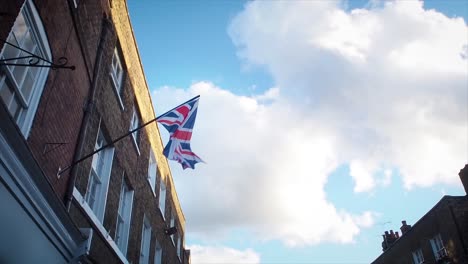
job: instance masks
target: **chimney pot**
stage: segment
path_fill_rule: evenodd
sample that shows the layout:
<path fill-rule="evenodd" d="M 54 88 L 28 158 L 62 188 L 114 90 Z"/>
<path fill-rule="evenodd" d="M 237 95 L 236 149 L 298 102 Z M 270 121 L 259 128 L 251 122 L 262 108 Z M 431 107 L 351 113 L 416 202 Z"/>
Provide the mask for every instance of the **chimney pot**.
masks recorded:
<path fill-rule="evenodd" d="M 463 169 L 460 170 L 459 175 L 460 178 L 463 186 L 465 190 L 466 195 L 468 195 L 468 164 L 466 164 Z"/>
<path fill-rule="evenodd" d="M 402 227 L 401 225 L 400 229 L 402 233 L 402 235 L 404 234 L 411 229 L 411 225 L 408 225 L 406 221 L 404 219 L 402 222 Z"/>

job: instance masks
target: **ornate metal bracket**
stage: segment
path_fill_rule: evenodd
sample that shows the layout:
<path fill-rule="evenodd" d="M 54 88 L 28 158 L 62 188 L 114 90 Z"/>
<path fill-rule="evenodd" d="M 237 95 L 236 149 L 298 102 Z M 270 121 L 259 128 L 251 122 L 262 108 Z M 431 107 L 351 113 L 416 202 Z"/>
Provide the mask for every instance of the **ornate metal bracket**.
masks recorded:
<path fill-rule="evenodd" d="M 44 144 L 43 155 L 45 155 L 52 151 L 61 147 L 64 145 L 68 144 L 68 142 L 56 142 L 50 143 L 52 142 L 48 142 Z"/>
<path fill-rule="evenodd" d="M 0 66 L 3 65 L 25 66 L 28 67 L 44 67 L 53 69 L 53 70 L 61 68 L 66 69 L 75 70 L 75 66 L 67 65 L 69 60 L 65 57 L 59 57 L 56 63 L 55 63 L 46 59 L 36 55 L 20 47 L 6 41 L 0 39 L 0 41 L 15 48 L 24 52 L 28 54 L 28 55 L 15 58 L 10 58 L 0 59 Z M 15 62 L 13 61 L 21 60 L 24 59 L 28 60 L 27 63 L 21 63 Z"/>

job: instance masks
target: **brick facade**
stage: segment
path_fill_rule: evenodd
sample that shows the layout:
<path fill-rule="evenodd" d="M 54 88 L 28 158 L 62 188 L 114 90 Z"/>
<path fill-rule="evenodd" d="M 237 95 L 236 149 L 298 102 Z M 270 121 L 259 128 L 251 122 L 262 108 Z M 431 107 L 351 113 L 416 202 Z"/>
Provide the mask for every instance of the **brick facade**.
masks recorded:
<path fill-rule="evenodd" d="M 104 1 L 77 1 L 76 8 L 73 0 L 33 1 L 35 5 L 43 24 L 54 62 L 64 55 L 76 69 L 72 71 L 67 69 L 50 70 L 27 141 L 31 151 L 56 194 L 68 209 L 70 216 L 77 228 L 90 228 L 94 229 L 88 260 L 101 263 L 139 262 L 144 215 L 148 218 L 152 227 L 149 261 L 154 262 L 156 240 L 162 248 L 162 263 L 189 263 L 190 252 L 184 248 L 185 219 L 178 201 L 168 162 L 162 153 L 163 145 L 156 122 L 142 129 L 138 149 L 130 135 L 113 145 L 114 152 L 102 223 L 97 223 L 76 195 L 87 196 L 92 158 L 87 159 L 58 176 L 58 171 L 94 150 L 98 131 L 102 131 L 108 142 L 128 132 L 132 118 L 134 107 L 138 110 L 142 123 L 154 119 L 155 115 L 130 22 L 126 2 L 122 0 Z M 126 259 L 122 260 L 115 248 L 117 216 L 123 179 L 134 192 Z M 24 1 L 10 1 L 3 7 L 9 15 L 1 15 L 0 38 L 6 39 Z M 124 71 L 121 101 L 110 75 L 115 46 L 118 50 Z M 177 240 L 174 244 L 170 237 L 164 234 L 164 230 L 169 227 L 171 212 L 175 212 L 178 233 L 182 238 L 181 258 L 177 257 Z M 154 192 L 147 179 L 150 151 L 154 152 L 158 164 L 156 189 Z M 167 188 L 165 217 L 161 215 L 159 204 L 159 188 L 161 181 L 165 181 Z"/>

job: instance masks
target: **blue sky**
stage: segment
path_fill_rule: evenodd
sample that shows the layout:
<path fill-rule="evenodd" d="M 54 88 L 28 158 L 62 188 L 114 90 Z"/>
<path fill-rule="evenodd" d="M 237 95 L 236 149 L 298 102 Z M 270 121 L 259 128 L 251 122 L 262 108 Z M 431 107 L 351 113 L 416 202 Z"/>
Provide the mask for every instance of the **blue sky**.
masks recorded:
<path fill-rule="evenodd" d="M 192 248 L 192 263 L 369 263 L 381 253 L 381 235 L 386 229 L 398 230 L 403 219 L 412 225 L 445 194 L 464 195 L 457 173 L 468 160 L 467 93 L 467 28 L 468 4 L 464 1 L 387 2 L 377 1 L 206 1 L 128 1 L 130 15 L 157 114 L 201 93 L 198 116 L 191 147 L 208 163 L 198 165 L 194 171 L 182 171 L 177 163 L 171 161 L 171 167 L 187 222 L 186 245 Z"/>

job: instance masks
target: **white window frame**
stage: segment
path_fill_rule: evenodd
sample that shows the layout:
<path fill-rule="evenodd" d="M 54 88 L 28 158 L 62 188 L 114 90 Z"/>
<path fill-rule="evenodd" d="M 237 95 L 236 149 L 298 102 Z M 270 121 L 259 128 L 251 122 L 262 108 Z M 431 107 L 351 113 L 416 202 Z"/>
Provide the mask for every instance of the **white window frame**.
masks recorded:
<path fill-rule="evenodd" d="M 154 258 L 154 263 L 157 264 L 162 264 L 162 248 L 158 240 L 156 239 L 155 253 Z"/>
<path fill-rule="evenodd" d="M 164 220 L 165 218 L 165 214 L 166 200 L 166 196 L 167 188 L 163 178 L 161 177 L 160 187 L 159 196 L 159 200 L 158 205 L 163 218 Z"/>
<path fill-rule="evenodd" d="M 129 131 L 131 131 L 141 126 L 141 119 L 137 110 L 137 108 L 135 105 L 133 108 L 133 111 L 131 119 Z M 132 140 L 137 151 L 138 155 L 140 155 L 139 144 L 139 143 L 141 140 L 141 129 L 136 131 L 131 134 L 132 138 Z"/>
<path fill-rule="evenodd" d="M 417 250 L 412 252 L 412 255 L 414 264 L 420 264 L 424 263 L 424 258 L 421 248 L 417 249 Z"/>
<path fill-rule="evenodd" d="M 110 69 L 110 75 L 114 89 L 115 92 L 119 102 L 119 104 L 122 110 L 124 110 L 123 98 L 124 88 L 123 82 L 124 76 L 124 70 L 121 61 L 120 54 L 117 47 L 116 48 L 115 46 Z"/>
<path fill-rule="evenodd" d="M 439 233 L 431 239 L 430 240 L 431 247 L 435 257 L 437 261 L 445 256 L 447 256 L 447 252 L 445 247 L 440 233 Z"/>
<path fill-rule="evenodd" d="M 2 66 L 0 69 L 0 89 L 6 97 L 6 89 L 9 90 L 9 97 L 7 102 L 5 96 L 1 99 L 5 104 L 16 122 L 24 137 L 28 138 L 30 131 L 46 81 L 48 76 L 49 68 L 45 67 L 13 66 Z M 46 33 L 39 15 L 34 5 L 32 0 L 26 0 L 22 7 L 18 16 L 7 38 L 8 42 L 16 44 L 32 53 L 51 61 L 52 61 L 52 56 Z M 10 53 L 13 52 L 16 54 L 9 54 L 7 59 L 23 56 L 18 49 L 4 43 L 0 56 L 3 59 L 6 52 Z M 25 35 L 29 33 L 32 46 L 32 50 L 28 47 L 26 47 L 24 42 L 26 38 L 20 38 L 19 43 L 15 42 L 22 29 L 26 28 Z M 15 104 L 18 108 L 13 114 L 12 112 Z M 24 90 L 29 91 L 29 96 L 24 95 Z M 30 82 L 28 86 L 25 79 L 29 78 Z M 21 63 L 27 63 L 28 59 L 24 59 Z M 39 66 L 44 62 L 38 62 Z M 26 24 L 21 24 L 23 20 Z M 19 62 L 17 60 L 9 62 Z M 17 75 L 22 72 L 21 76 Z"/>
<path fill-rule="evenodd" d="M 145 264 L 149 263 L 150 248 L 151 238 L 151 225 L 149 220 L 145 215 L 144 218 L 142 230 L 141 244 L 140 253 L 139 264 Z"/>
<path fill-rule="evenodd" d="M 125 255 L 127 254 L 128 242 L 130 226 L 134 192 L 128 185 L 125 180 L 125 176 L 122 176 L 122 182 L 119 202 L 119 206 L 117 216 L 116 227 L 115 242 L 123 254 Z"/>
<path fill-rule="evenodd" d="M 86 201 L 95 214 L 98 219 L 102 222 L 104 218 L 105 209 L 106 205 L 108 189 L 112 166 L 113 161 L 114 149 L 113 147 L 109 147 L 93 155 L 92 164 L 90 170 L 87 189 L 86 191 L 85 198 Z M 101 129 L 99 126 L 98 132 L 96 137 L 95 150 L 107 144 L 107 142 Z M 103 162 L 101 172 L 99 173 L 98 163 L 101 158 Z M 90 200 L 94 198 L 94 203 Z"/>
<path fill-rule="evenodd" d="M 182 240 L 182 236 L 183 235 L 179 234 L 177 236 L 177 250 L 176 248 L 177 255 L 179 259 L 180 261 L 181 259 L 181 252 L 182 242 L 181 244 Z"/>
<path fill-rule="evenodd" d="M 172 208 L 171 213 L 170 223 L 169 226 L 170 228 L 175 227 L 176 222 L 175 219 L 175 208 Z M 175 245 L 175 241 L 174 236 L 175 238 L 175 233 L 171 235 L 170 234 L 171 240 L 173 245 Z"/>
<path fill-rule="evenodd" d="M 148 170 L 147 180 L 150 185 L 154 195 L 156 196 L 157 175 L 158 165 L 156 158 L 152 149 L 150 149 L 149 161 Z"/>

